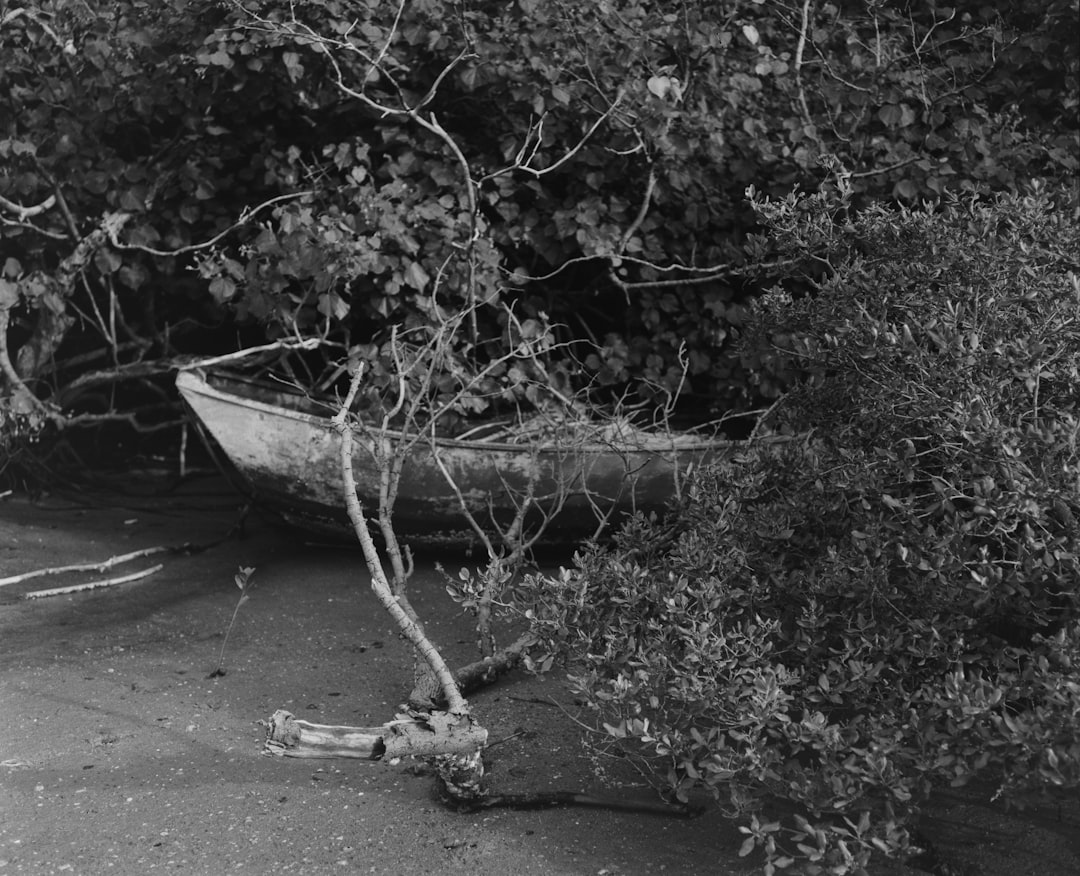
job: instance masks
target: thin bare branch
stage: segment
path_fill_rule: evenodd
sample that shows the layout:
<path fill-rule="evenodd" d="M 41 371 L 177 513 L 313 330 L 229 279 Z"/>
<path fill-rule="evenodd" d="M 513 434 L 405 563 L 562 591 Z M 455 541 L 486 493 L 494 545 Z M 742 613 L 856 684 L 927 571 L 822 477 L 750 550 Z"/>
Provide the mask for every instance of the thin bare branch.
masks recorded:
<path fill-rule="evenodd" d="M 135 559 L 161 553 L 174 552 L 180 549 L 166 546 L 156 546 L 114 556 L 98 563 L 85 563 L 43 568 L 20 574 L 0 579 L 0 586 L 21 583 L 39 577 L 58 575 L 73 572 L 95 571 L 100 572 Z"/>
<path fill-rule="evenodd" d="M 593 135 L 615 112 L 622 100 L 621 93 L 611 104 L 593 123 L 582 136 L 577 143 L 552 164 L 544 168 L 537 169 L 530 166 L 535 150 L 526 163 L 521 163 L 520 160 L 509 166 L 485 175 L 479 182 L 482 183 L 509 173 L 520 171 L 531 175 L 535 178 L 539 178 L 556 170 L 569 161 L 583 148 Z M 519 154 L 519 160 L 524 148 L 524 144 Z"/>
<path fill-rule="evenodd" d="M 241 360 L 262 353 L 276 351 L 307 350 L 315 349 L 324 343 L 320 338 L 305 338 L 296 340 L 281 340 L 266 344 L 243 349 L 232 353 L 209 357 L 184 360 L 178 364 L 179 370 L 201 369 Z"/>
<path fill-rule="evenodd" d="M 639 209 L 634 219 L 623 233 L 616 251 L 621 257 L 630 240 L 643 223 L 651 206 L 652 198 L 656 182 L 655 169 L 650 165 L 645 189 Z"/>
<path fill-rule="evenodd" d="M 473 514 L 458 484 L 446 467 L 438 450 L 436 434 L 435 435 L 436 422 L 432 421 L 430 430 L 431 440 L 431 455 L 447 483 L 457 498 L 459 507 L 470 527 L 483 545 L 490 560 L 494 559 L 497 555 L 492 542 L 486 531 L 480 525 Z"/>
<path fill-rule="evenodd" d="M 56 203 L 56 195 L 51 195 L 43 201 L 38 204 L 28 207 L 12 201 L 0 195 L 0 207 L 14 214 L 20 222 L 45 212 L 52 208 Z"/>
<path fill-rule="evenodd" d="M 234 223 L 210 239 L 202 242 L 170 250 L 161 250 L 141 244 L 122 243 L 115 232 L 109 235 L 109 242 L 116 249 L 122 251 L 137 251 L 160 257 L 170 257 L 204 250 L 212 247 L 234 230 L 250 222 L 254 216 L 266 208 L 283 201 L 292 200 L 314 194 L 313 190 L 307 190 L 274 197 L 250 209 L 245 209 Z"/>
<path fill-rule="evenodd" d="M 914 163 L 925 156 L 916 155 L 890 165 L 880 168 L 854 173 L 848 174 L 848 179 L 855 179 L 868 177 L 888 173 Z"/>
<path fill-rule="evenodd" d="M 372 589 L 383 608 L 388 612 L 404 635 L 430 667 L 441 687 L 451 714 L 461 716 L 469 715 L 468 704 L 460 692 L 452 673 L 439 652 L 394 596 L 382 566 L 378 551 L 370 534 L 366 517 L 358 499 L 352 459 L 353 453 L 353 438 L 349 421 L 351 408 L 358 392 L 363 375 L 363 368 L 358 366 L 353 372 L 348 392 L 332 422 L 335 430 L 340 437 L 340 462 L 344 485 L 344 501 L 355 534 L 361 545 L 371 578 Z"/>
<path fill-rule="evenodd" d="M 803 0 L 799 33 L 794 62 L 794 68 L 799 104 L 802 111 L 804 125 L 808 128 L 813 128 L 813 123 L 806 96 L 802 75 L 802 69 L 810 19 L 810 12 L 812 0 Z"/>
<path fill-rule="evenodd" d="M 115 578 L 31 592 L 25 594 L 25 599 L 33 599 L 64 595 L 116 585 L 142 579 L 151 575 L 163 568 L 163 564 L 158 564 L 144 570 Z"/>

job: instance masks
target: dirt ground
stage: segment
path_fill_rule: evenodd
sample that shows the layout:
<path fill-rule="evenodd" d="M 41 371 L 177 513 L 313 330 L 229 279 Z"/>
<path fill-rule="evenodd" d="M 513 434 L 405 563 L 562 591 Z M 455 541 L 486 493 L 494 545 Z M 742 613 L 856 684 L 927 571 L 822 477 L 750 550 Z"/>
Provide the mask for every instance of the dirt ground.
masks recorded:
<path fill-rule="evenodd" d="M 25 873 L 140 874 L 166 870 L 183 874 L 278 873 L 474 874 L 478 876 L 645 876 L 649 874 L 731 874 L 755 872 L 755 860 L 736 857 L 741 835 L 715 811 L 692 820 L 582 808 L 454 814 L 432 799 L 432 780 L 415 765 L 263 757 L 260 721 L 281 707 L 314 722 L 367 725 L 391 719 L 409 687 L 412 657 L 369 591 L 366 571 L 358 551 L 307 544 L 252 515 L 243 533 L 200 553 L 149 556 L 100 573 L 71 573 L 0 587 L 0 876 Z M 18 495 L 0 498 L 0 578 L 64 564 L 93 562 L 155 545 L 207 544 L 221 539 L 238 519 L 240 500 L 221 482 L 203 478 L 164 495 L 147 479 L 142 493 L 51 496 L 33 503 Z M 522 675 L 472 697 L 476 717 L 490 731 L 489 784 L 496 790 L 591 789 L 653 799 L 632 775 L 590 759 L 571 716 L 576 711 L 559 678 L 532 679 Z M 927 828 L 947 857 L 984 876 L 1080 874 L 1080 816 L 1076 804 L 1010 816 L 974 792 L 940 801 Z M 414 603 L 453 665 L 474 658 L 470 625 L 446 596 L 431 557 L 421 559 L 413 585 Z M 78 594 L 26 600 L 31 591 L 128 574 L 161 563 L 163 568 L 138 581 Z M 250 599 L 240 610 L 224 655 L 225 676 L 210 679 L 238 593 L 232 575 L 240 565 L 256 567 Z M 917 872 L 885 864 L 875 871 L 891 876 Z"/>

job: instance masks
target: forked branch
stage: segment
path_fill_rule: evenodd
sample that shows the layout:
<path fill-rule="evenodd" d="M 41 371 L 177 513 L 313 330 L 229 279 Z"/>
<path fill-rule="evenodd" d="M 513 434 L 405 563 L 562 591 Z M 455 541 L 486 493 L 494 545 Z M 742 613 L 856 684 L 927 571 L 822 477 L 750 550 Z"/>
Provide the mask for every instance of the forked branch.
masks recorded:
<path fill-rule="evenodd" d="M 386 577 L 379 554 L 368 528 L 368 521 L 358 499 L 352 459 L 353 441 L 350 420 L 350 411 L 358 392 L 363 375 L 362 365 L 353 371 L 348 392 L 332 422 L 335 430 L 340 437 L 340 462 L 344 485 L 344 502 L 355 534 L 361 545 L 371 578 L 373 591 L 382 606 L 391 616 L 403 634 L 428 664 L 439 683 L 451 714 L 465 716 L 469 714 L 469 707 L 459 689 L 451 671 L 438 651 L 416 622 L 395 598 L 390 583 Z"/>

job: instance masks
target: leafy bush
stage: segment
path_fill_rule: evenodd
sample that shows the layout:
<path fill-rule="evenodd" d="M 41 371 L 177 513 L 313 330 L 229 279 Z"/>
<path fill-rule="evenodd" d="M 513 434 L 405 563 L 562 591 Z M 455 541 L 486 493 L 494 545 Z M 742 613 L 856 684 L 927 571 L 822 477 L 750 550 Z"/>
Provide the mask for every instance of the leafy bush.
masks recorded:
<path fill-rule="evenodd" d="M 596 713 L 606 744 L 616 744 L 680 798 L 702 786 L 733 814 L 751 816 L 742 853 L 764 849 L 768 872 L 798 864 L 808 873 L 861 873 L 874 849 L 891 855 L 910 851 L 912 821 L 934 785 L 992 778 L 1004 798 L 1020 803 L 1028 792 L 1080 784 L 1080 401 L 1079 232 L 1069 193 L 1039 190 L 986 201 L 952 199 L 939 209 L 846 211 L 847 192 L 754 201 L 772 235 L 755 245 L 787 258 L 813 290 L 799 299 L 778 288 L 765 296 L 742 343 L 749 355 L 766 347 L 779 372 L 802 374 L 771 414 L 775 436 L 695 476 L 687 500 L 668 521 L 637 521 L 609 548 L 581 552 L 572 571 L 527 581 L 537 631 L 547 647 L 573 658 L 575 687 Z M 771 797 L 798 805 L 791 824 L 758 820 Z"/>
<path fill-rule="evenodd" d="M 212 0 L 167 3 L 42 0 L 0 12 L 0 94 L 14 109 L 0 125 L 0 224 L 5 240 L 0 295 L 12 368 L 0 371 L 0 407 L 19 408 L 31 392 L 60 426 L 63 413 L 114 414 L 109 384 L 168 370 L 170 357 L 233 345 L 239 322 L 246 342 L 298 332 L 351 345 L 377 342 L 390 324 L 428 320 L 433 288 L 449 312 L 468 306 L 475 287 L 530 318 L 568 327 L 559 341 L 590 339 L 600 350 L 572 351 L 585 366 L 575 380 L 602 384 L 614 396 L 646 386 L 669 391 L 686 376 L 693 392 L 744 402 L 750 373 L 729 349 L 755 287 L 743 281 L 741 243 L 755 220 L 740 194 L 751 183 L 774 195 L 801 184 L 812 190 L 831 174 L 822 161 L 845 169 L 858 198 L 913 201 L 948 191 L 1013 189 L 1031 176 L 1076 170 L 1078 78 L 1075 0 L 1029 0 L 1002 10 L 983 5 L 852 3 L 765 4 L 754 0 L 614 0 L 591 4 L 493 3 Z M 479 195 L 468 204 L 459 157 L 415 116 L 437 121 L 460 147 Z M 382 114 L 349 99 L 337 86 L 337 72 L 372 99 L 416 111 Z M 494 307 L 478 333 L 497 344 L 504 307 Z M 303 30 L 335 39 L 335 63 Z"/>
<path fill-rule="evenodd" d="M 1022 12 L 865 4 L 814 4 L 780 11 L 751 0 L 545 4 L 531 0 L 461 7 L 438 0 L 362 6 L 332 0 L 304 6 L 274 0 L 230 8 L 218 32 L 207 38 L 210 71 L 237 79 L 232 88 L 261 95 L 272 86 L 299 102 L 324 139 L 279 143 L 276 177 L 313 190 L 309 197 L 281 209 L 247 246 L 203 267 L 213 295 L 278 330 L 325 331 L 364 344 L 393 322 L 430 319 L 432 293 L 451 313 L 473 299 L 513 303 L 525 319 L 544 313 L 565 330 L 559 340 L 590 338 L 600 349 L 583 352 L 572 376 L 620 390 L 689 384 L 694 391 L 745 401 L 748 373 L 728 349 L 746 311 L 740 244 L 755 220 L 739 195 L 749 183 L 778 194 L 799 183 L 815 188 L 828 173 L 822 161 L 846 168 L 857 196 L 865 199 L 938 197 L 947 190 L 994 190 L 1041 173 L 1075 169 L 1076 52 L 1060 35 L 1074 13 L 1067 3 L 1031 0 Z M 372 112 L 334 87 L 338 77 L 384 107 L 417 106 L 417 112 Z M 416 121 L 430 117 L 458 144 L 460 155 Z M 1036 101 L 1015 88 L 1020 75 L 1040 81 Z M 498 337 L 497 306 L 478 328 L 484 338 Z M 463 192 L 462 159 L 477 189 L 472 204 Z M 463 239 L 484 251 L 465 266 Z M 339 41 L 318 50 L 307 30 Z"/>

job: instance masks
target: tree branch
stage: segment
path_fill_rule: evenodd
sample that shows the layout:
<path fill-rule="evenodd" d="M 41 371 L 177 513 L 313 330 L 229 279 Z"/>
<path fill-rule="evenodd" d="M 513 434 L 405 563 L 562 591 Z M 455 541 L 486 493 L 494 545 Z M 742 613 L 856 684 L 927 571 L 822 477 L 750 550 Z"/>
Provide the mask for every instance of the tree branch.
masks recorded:
<path fill-rule="evenodd" d="M 28 218 L 38 215 L 52 208 L 56 203 L 56 195 L 51 195 L 43 201 L 36 205 L 29 207 L 24 206 L 18 203 L 11 201 L 0 195 L 0 206 L 14 214 L 20 222 L 24 222 Z"/>
<path fill-rule="evenodd" d="M 808 127 L 814 127 L 807 100 L 801 73 L 809 25 L 810 11 L 812 0 L 804 0 L 801 12 L 801 21 L 797 46 L 794 61 L 794 70 L 799 102 L 803 115 L 804 124 Z"/>
<path fill-rule="evenodd" d="M 369 530 L 367 520 L 358 500 L 352 459 L 353 439 L 348 419 L 351 407 L 356 397 L 363 374 L 363 366 L 358 366 L 353 373 L 349 390 L 339 410 L 332 420 L 333 427 L 340 437 L 340 462 L 344 485 L 344 500 L 355 534 L 361 545 L 371 577 L 372 588 L 381 605 L 392 617 L 404 636 L 409 640 L 431 668 L 439 683 L 447 702 L 449 712 L 454 715 L 468 716 L 469 708 L 454 679 L 453 674 L 436 648 L 394 597 Z"/>
<path fill-rule="evenodd" d="M 182 247 L 172 250 L 160 250 L 140 244 L 123 243 L 119 241 L 116 231 L 110 234 L 109 241 L 114 248 L 121 251 L 137 251 L 160 257 L 170 257 L 203 250 L 210 248 L 234 230 L 250 222 L 254 216 L 265 208 L 281 202 L 315 194 L 313 190 L 308 190 L 278 196 L 270 199 L 249 210 L 245 209 L 234 223 L 210 239 L 199 243 Z"/>

